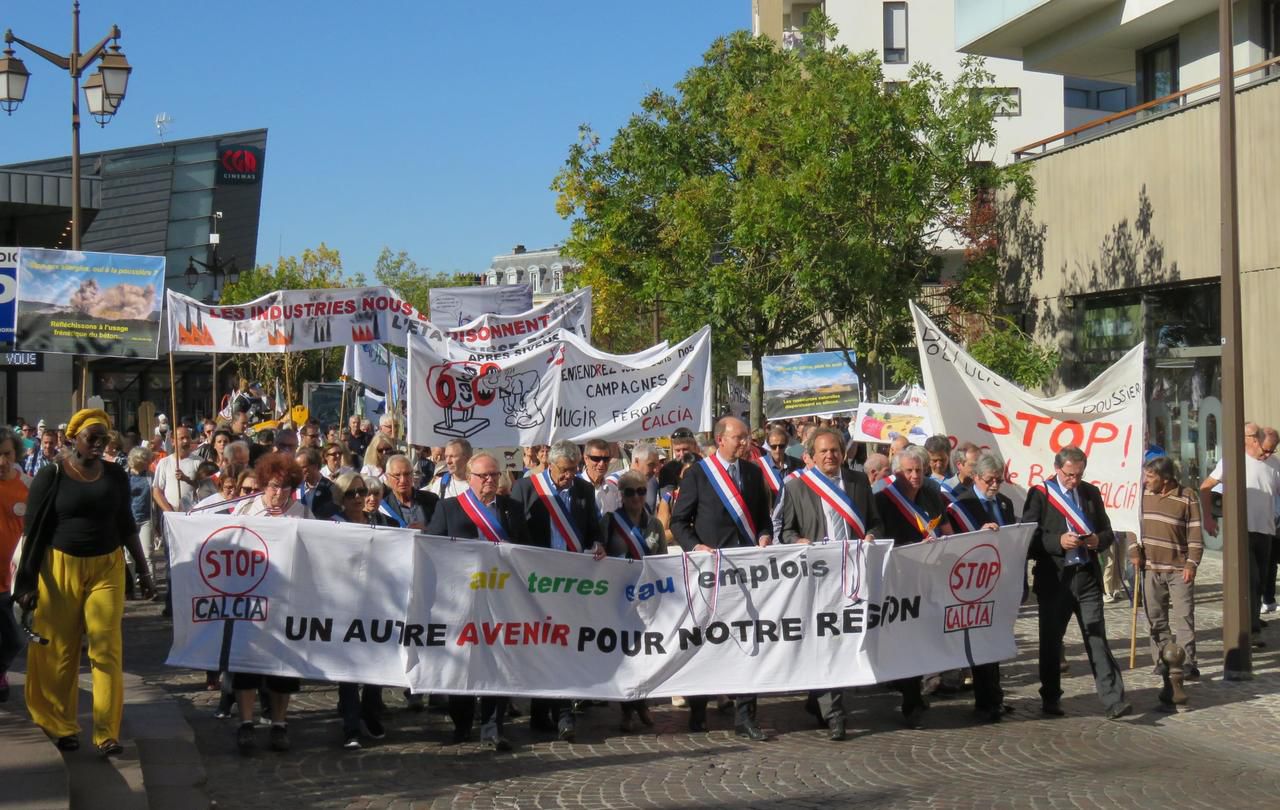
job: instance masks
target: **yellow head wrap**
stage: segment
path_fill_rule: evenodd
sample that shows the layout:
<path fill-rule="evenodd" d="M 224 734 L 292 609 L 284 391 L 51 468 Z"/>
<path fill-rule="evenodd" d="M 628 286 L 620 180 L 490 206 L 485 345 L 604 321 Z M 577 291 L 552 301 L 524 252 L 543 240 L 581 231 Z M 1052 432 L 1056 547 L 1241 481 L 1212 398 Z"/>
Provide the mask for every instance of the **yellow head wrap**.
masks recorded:
<path fill-rule="evenodd" d="M 74 438 L 82 429 L 95 424 L 101 425 L 110 430 L 111 425 L 109 416 L 102 409 L 83 409 L 76 412 L 67 423 L 66 434 L 68 438 Z"/>

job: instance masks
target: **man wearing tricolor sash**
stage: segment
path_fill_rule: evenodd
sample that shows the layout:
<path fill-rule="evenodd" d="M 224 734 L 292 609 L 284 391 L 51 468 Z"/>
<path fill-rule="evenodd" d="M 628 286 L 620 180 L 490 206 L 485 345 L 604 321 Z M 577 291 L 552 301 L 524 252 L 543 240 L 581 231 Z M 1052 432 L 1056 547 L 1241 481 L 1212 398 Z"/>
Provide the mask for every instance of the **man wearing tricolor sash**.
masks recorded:
<path fill-rule="evenodd" d="M 482 451 L 470 457 L 467 467 L 468 489 L 456 497 L 440 501 L 426 529 L 427 534 L 447 537 L 488 540 L 495 543 L 506 542 L 527 545 L 531 544 L 520 503 L 497 492 L 501 468 L 497 458 L 487 452 Z M 498 751 L 508 751 L 512 746 L 503 734 L 503 724 L 507 711 L 508 698 L 485 696 L 480 699 L 481 719 L 481 743 Z M 450 695 L 447 708 L 454 725 L 454 741 L 460 743 L 468 740 L 474 721 L 476 700 L 473 696 Z"/>
<path fill-rule="evenodd" d="M 671 519 L 671 529 L 676 540 L 686 552 L 716 552 L 722 549 L 768 545 L 773 541 L 768 498 L 759 466 L 739 457 L 750 441 L 747 425 L 736 417 L 724 417 L 716 423 L 713 434 L 717 450 L 684 473 Z M 767 735 L 755 724 L 755 696 L 737 696 L 735 730 L 738 735 L 754 741 L 765 740 Z M 692 731 L 705 731 L 707 697 L 686 697 L 690 710 L 689 725 Z"/>
<path fill-rule="evenodd" d="M 783 543 L 846 542 L 870 542 L 881 529 L 881 522 L 867 476 L 844 467 L 844 440 L 838 430 L 819 426 L 806 441 L 806 453 L 814 465 L 785 485 L 781 539 Z M 846 737 L 843 689 L 812 693 L 807 704 L 829 731 L 829 738 L 838 742 Z"/>
<path fill-rule="evenodd" d="M 886 535 L 893 538 L 895 547 L 922 542 L 930 542 L 953 532 L 946 518 L 946 502 L 936 482 L 930 479 L 929 454 L 919 446 L 909 445 L 895 454 L 892 460 L 895 475 L 874 498 Z M 911 728 L 923 728 L 923 713 L 929 707 L 922 694 L 922 677 L 917 676 L 896 681 L 903 697 L 901 709 L 905 724 Z"/>
<path fill-rule="evenodd" d="M 1023 522 L 1037 524 L 1029 551 L 1035 562 L 1033 577 L 1039 612 L 1039 670 L 1043 714 L 1061 717 L 1060 661 L 1063 637 L 1069 620 L 1074 614 L 1081 631 L 1099 695 L 1108 719 L 1123 717 L 1133 710 L 1125 700 L 1121 671 L 1107 644 L 1102 601 L 1102 576 L 1097 554 L 1113 545 L 1114 537 L 1099 489 L 1082 478 L 1088 461 L 1080 447 L 1068 446 L 1057 452 L 1054 462 L 1055 475 L 1029 490 L 1022 518 Z"/>
<path fill-rule="evenodd" d="M 555 443 L 548 452 L 546 469 L 518 480 L 512 487 L 511 496 L 523 510 L 532 544 L 573 553 L 590 553 L 597 559 L 603 559 L 606 554 L 600 529 L 600 515 L 596 505 L 594 487 L 578 475 L 583 456 L 575 443 L 566 440 Z M 545 731 L 555 730 L 561 740 L 573 742 L 577 733 L 571 700 L 534 699 L 531 703 L 531 727 Z"/>

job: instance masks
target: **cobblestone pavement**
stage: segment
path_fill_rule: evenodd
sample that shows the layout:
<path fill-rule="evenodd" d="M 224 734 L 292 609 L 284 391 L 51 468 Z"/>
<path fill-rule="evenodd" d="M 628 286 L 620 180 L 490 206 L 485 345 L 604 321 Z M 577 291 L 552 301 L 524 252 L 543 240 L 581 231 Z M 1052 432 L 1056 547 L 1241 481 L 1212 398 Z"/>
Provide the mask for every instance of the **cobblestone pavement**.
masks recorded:
<path fill-rule="evenodd" d="M 218 695 L 204 690 L 204 674 L 163 667 L 170 629 L 155 605 L 131 605 L 126 628 L 128 668 L 176 697 L 193 729 L 209 775 L 208 793 L 220 808 L 666 808 L 690 807 L 779 808 L 867 806 L 975 808 L 1170 806 L 1188 807 L 1259 806 L 1280 796 L 1280 660 L 1280 622 L 1265 631 L 1268 649 L 1255 653 L 1255 681 L 1221 681 L 1220 557 L 1207 554 L 1198 596 L 1202 682 L 1189 686 L 1191 704 L 1174 715 L 1156 711 L 1158 681 L 1145 657 L 1125 677 L 1134 716 L 1114 722 L 1104 721 L 1075 627 L 1067 634 L 1072 673 L 1064 678 L 1066 718 L 1041 718 L 1036 690 L 1034 607 L 1025 607 L 1017 626 L 1020 656 L 1003 666 L 1004 686 L 1015 712 L 997 726 L 974 723 L 969 694 L 934 700 L 923 730 L 906 730 L 898 721 L 895 695 L 884 689 L 857 690 L 849 700 L 851 740 L 831 743 L 803 710 L 803 696 L 779 696 L 760 701 L 760 722 L 775 738 L 754 745 L 733 736 L 731 717 L 711 713 L 711 734 L 688 734 L 685 713 L 666 702 L 654 710 L 655 729 L 630 735 L 618 732 L 616 706 L 592 706 L 580 719 L 577 744 L 562 743 L 529 729 L 523 717 L 507 728 L 517 750 L 495 754 L 475 744 L 451 745 L 451 726 L 444 714 L 408 712 L 399 694 L 387 689 L 388 735 L 356 752 L 341 751 L 335 687 L 308 683 L 291 710 L 292 751 L 240 757 L 233 746 L 234 721 L 212 718 Z M 1128 664 L 1129 606 L 1118 602 L 1107 609 L 1108 629 L 1117 658 Z"/>

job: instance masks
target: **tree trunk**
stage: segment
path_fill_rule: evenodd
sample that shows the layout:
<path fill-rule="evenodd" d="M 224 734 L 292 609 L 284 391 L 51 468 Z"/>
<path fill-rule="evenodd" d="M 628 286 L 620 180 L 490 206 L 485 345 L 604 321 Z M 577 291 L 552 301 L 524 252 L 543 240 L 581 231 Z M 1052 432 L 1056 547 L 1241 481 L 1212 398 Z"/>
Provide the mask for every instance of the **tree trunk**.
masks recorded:
<path fill-rule="evenodd" d="M 751 383 L 750 406 L 750 426 L 753 430 L 764 426 L 762 356 L 759 350 L 753 348 L 751 356 Z"/>

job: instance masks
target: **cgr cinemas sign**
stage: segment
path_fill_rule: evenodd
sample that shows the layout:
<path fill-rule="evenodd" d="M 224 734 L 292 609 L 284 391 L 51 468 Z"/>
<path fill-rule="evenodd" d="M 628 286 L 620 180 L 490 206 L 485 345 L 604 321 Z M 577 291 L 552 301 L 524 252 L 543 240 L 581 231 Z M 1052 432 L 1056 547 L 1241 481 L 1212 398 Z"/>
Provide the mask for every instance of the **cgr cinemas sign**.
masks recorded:
<path fill-rule="evenodd" d="M 264 153 L 261 148 L 244 145 L 228 145 L 220 148 L 218 155 L 217 184 L 222 185 L 248 185 L 260 182 L 263 165 Z"/>

